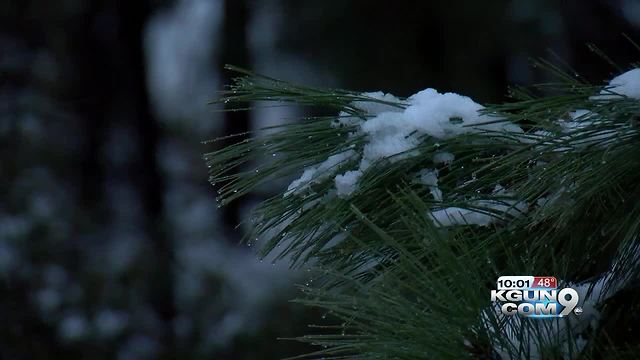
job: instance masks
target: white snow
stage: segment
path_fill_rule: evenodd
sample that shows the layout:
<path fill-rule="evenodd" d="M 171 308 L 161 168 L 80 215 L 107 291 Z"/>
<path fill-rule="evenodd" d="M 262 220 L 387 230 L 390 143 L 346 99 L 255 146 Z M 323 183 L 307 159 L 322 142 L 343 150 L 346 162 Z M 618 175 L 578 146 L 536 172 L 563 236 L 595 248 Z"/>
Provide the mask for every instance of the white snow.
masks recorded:
<path fill-rule="evenodd" d="M 568 135 L 553 139 L 561 142 L 568 141 L 572 135 L 576 134 L 581 138 L 571 140 L 572 147 L 559 146 L 555 151 L 560 152 L 570 151 L 574 148 L 580 149 L 590 145 L 596 145 L 605 147 L 611 144 L 615 140 L 621 128 L 628 127 L 626 124 L 619 124 L 617 128 L 605 128 L 599 129 L 593 126 L 593 131 L 588 127 L 604 123 L 599 114 L 585 109 L 577 109 L 569 113 L 568 119 L 560 119 L 556 122 L 562 127 L 562 132 Z M 589 98 L 592 101 L 606 101 L 620 99 L 627 97 L 634 99 L 640 99 L 640 69 L 633 69 L 611 79 L 608 84 L 600 93 Z M 546 142 L 545 138 L 553 138 L 553 134 L 545 131 L 537 131 L 531 134 L 523 134 L 521 138 L 523 142 L 531 143 L 540 142 L 544 145 L 552 145 L 553 141 Z"/>
<path fill-rule="evenodd" d="M 422 184 L 432 186 L 437 186 L 438 180 L 438 170 L 436 169 L 422 169 L 418 174 L 419 179 Z"/>
<path fill-rule="evenodd" d="M 471 201 L 471 205 L 478 208 L 477 210 L 457 207 L 449 207 L 433 211 L 428 214 L 428 217 L 433 220 L 435 225 L 445 227 L 459 225 L 473 225 L 486 226 L 502 219 L 502 215 L 506 215 L 516 217 L 524 213 L 528 208 L 527 204 L 521 201 L 516 201 L 511 199 L 497 200 L 480 200 Z M 492 194 L 502 196 L 508 197 L 512 195 L 501 186 L 497 185 Z"/>
<path fill-rule="evenodd" d="M 400 112 L 403 110 L 396 106 L 391 105 L 374 101 L 366 101 L 354 101 L 351 105 L 365 112 L 368 117 L 373 117 L 385 112 Z M 349 114 L 348 112 L 340 111 L 338 118 L 330 125 L 335 128 L 343 126 L 352 126 L 361 125 L 365 122 L 361 117 Z M 359 94 L 362 96 L 390 103 L 394 103 L 399 104 L 403 102 L 398 98 L 390 94 L 378 91 L 376 92 L 367 92 Z"/>
<path fill-rule="evenodd" d="M 358 154 L 353 150 L 348 150 L 331 156 L 326 160 L 318 165 L 307 168 L 299 178 L 290 184 L 284 196 L 288 196 L 291 194 L 298 194 L 304 191 L 311 184 L 320 182 L 328 178 L 335 173 L 337 166 L 344 162 L 349 160 Z"/>
<path fill-rule="evenodd" d="M 575 131 L 587 128 L 594 125 L 602 124 L 603 122 L 597 114 L 584 109 L 579 109 L 569 113 L 571 120 L 567 121 L 560 121 L 564 131 L 569 134 Z M 580 140 L 571 142 L 580 148 L 593 144 L 598 144 L 601 146 L 607 146 L 613 141 L 618 133 L 619 129 L 600 129 L 596 131 L 588 133 L 588 135 L 580 135 L 583 137 Z M 562 150 L 565 148 L 561 148 L 557 150 Z M 566 137 L 561 138 L 566 140 Z"/>
<path fill-rule="evenodd" d="M 574 120 L 578 119 L 582 119 L 590 117 L 591 113 L 589 110 L 583 109 L 577 109 L 577 110 L 570 112 L 570 117 Z"/>
<path fill-rule="evenodd" d="M 624 96 L 636 99 L 640 99 L 640 69 L 636 68 L 617 76 L 610 80 L 608 86 L 599 93 L 601 94 L 591 97 L 592 100 L 610 100 L 620 98 L 620 96 Z"/>
<path fill-rule="evenodd" d="M 429 217 L 433 220 L 436 225 L 445 227 L 449 226 L 458 225 L 473 224 L 483 226 L 487 226 L 496 218 L 486 213 L 484 213 L 468 209 L 456 207 L 450 207 L 430 212 Z"/>
<path fill-rule="evenodd" d="M 360 118 L 360 117 L 353 115 L 348 114 L 347 112 L 341 111 L 335 121 L 332 122 L 331 125 L 332 128 L 337 128 L 343 126 L 348 127 L 353 126 L 360 125 L 365 121 Z M 351 132 L 350 135 L 352 134 Z"/>
<path fill-rule="evenodd" d="M 376 161 L 386 158 L 393 162 L 405 158 L 420 155 L 414 150 L 419 143 L 421 135 L 427 135 L 440 139 L 450 138 L 466 133 L 484 131 L 501 131 L 513 133 L 522 133 L 522 129 L 516 125 L 505 121 L 495 122 L 503 119 L 479 113 L 484 107 L 467 97 L 452 93 L 440 93 L 433 89 L 429 88 L 413 95 L 406 100 L 408 106 L 403 110 L 380 104 L 370 103 L 359 103 L 355 106 L 363 107 L 370 114 L 375 116 L 361 123 L 360 132 L 366 136 L 368 142 L 364 145 L 363 154 L 359 168 L 336 178 L 336 184 L 341 186 L 338 196 L 347 197 L 354 191 L 361 172 L 365 171 Z M 453 154 L 444 152 L 434 155 L 434 161 L 440 163 L 451 162 L 454 158 Z M 383 100 L 397 100 L 397 98 L 380 92 L 367 94 Z"/>
<path fill-rule="evenodd" d="M 522 142 L 532 144 L 538 144 L 540 151 L 546 147 L 555 145 L 553 151 L 560 153 L 575 150 L 581 150 L 588 146 L 593 145 L 604 147 L 608 146 L 615 140 L 621 129 L 629 126 L 625 124 L 618 124 L 615 128 L 607 127 L 597 127 L 606 123 L 599 114 L 585 109 L 579 109 L 569 112 L 567 119 L 559 119 L 555 122 L 561 126 L 563 136 L 557 136 L 549 131 L 539 130 L 531 133 L 523 134 L 519 137 Z M 570 143 L 570 146 L 565 146 L 566 143 Z"/>
<path fill-rule="evenodd" d="M 399 107 L 377 102 L 365 101 L 358 101 L 351 104 L 358 108 L 365 111 L 368 115 L 373 116 L 379 115 L 384 112 L 400 112 L 403 110 Z M 381 91 L 375 92 L 365 92 L 360 95 L 386 102 L 393 103 L 402 103 L 402 100 L 392 95 Z"/>
<path fill-rule="evenodd" d="M 455 160 L 455 155 L 449 152 L 437 152 L 432 156 L 432 161 L 436 164 L 448 164 L 452 162 Z"/>
<path fill-rule="evenodd" d="M 501 119 L 478 113 L 484 108 L 467 97 L 452 93 L 439 94 L 435 89 L 426 89 L 408 98 L 409 106 L 402 112 L 383 112 L 363 123 L 361 127 L 362 132 L 367 135 L 368 141 L 364 149 L 364 155 L 361 165 L 361 170 L 365 170 L 370 164 L 377 160 L 395 155 L 415 148 L 419 143 L 419 136 L 428 135 L 440 139 L 451 138 L 465 133 L 485 130 L 519 132 L 523 132 L 517 125 L 503 122 L 487 124 L 483 124 Z"/>
<path fill-rule="evenodd" d="M 565 132 L 570 132 L 588 127 L 596 122 L 597 115 L 588 110 L 582 109 L 578 109 L 569 113 L 570 120 L 563 121 L 559 121 L 560 124 Z"/>
<path fill-rule="evenodd" d="M 347 196 L 354 192 L 356 188 L 356 184 L 363 173 L 359 169 L 354 171 L 348 171 L 341 175 L 337 175 L 335 178 L 336 194 L 341 197 Z"/>
<path fill-rule="evenodd" d="M 341 112 L 339 117 L 332 125 L 360 126 L 357 133 L 365 136 L 366 142 L 363 149 L 359 166 L 336 176 L 335 181 L 338 196 L 345 198 L 349 196 L 356 190 L 358 182 L 364 172 L 378 160 L 387 159 L 392 162 L 420 155 L 415 149 L 420 144 L 422 136 L 427 135 L 437 139 L 447 139 L 467 133 L 488 131 L 519 134 L 524 142 L 538 142 L 551 135 L 547 132 L 537 132 L 533 134 L 524 134 L 523 130 L 517 125 L 494 116 L 480 113 L 485 108 L 468 97 L 453 93 L 441 93 L 429 87 L 403 100 L 380 91 L 362 94 L 379 100 L 405 104 L 406 108 L 402 109 L 388 105 L 367 101 L 355 101 L 352 105 L 365 111 L 370 118 L 363 120 Z M 291 183 L 285 194 L 298 193 L 314 181 L 321 181 L 332 175 L 329 169 L 349 158 L 356 157 L 355 153 L 342 153 L 329 158 L 319 165 L 306 169 L 299 179 Z M 614 98 L 620 95 L 640 99 L 640 69 L 635 69 L 611 79 L 609 89 L 592 98 L 604 99 Z M 485 226 L 493 221 L 494 216 L 471 210 L 453 207 L 434 211 L 431 216 L 445 226 L 463 223 L 472 223 Z M 569 114 L 571 119 L 559 122 L 567 134 L 594 124 L 598 121 L 598 115 L 583 109 L 577 109 Z M 584 146 L 595 143 L 606 145 L 615 138 L 616 130 L 609 129 L 589 135 L 574 143 L 578 146 Z M 437 164 L 449 164 L 455 159 L 454 154 L 447 152 L 437 152 L 432 155 L 433 162 Z M 506 210 L 512 212 L 515 208 L 508 208 L 516 203 L 497 204 L 485 204 L 491 209 L 499 211 Z M 437 199 L 441 199 L 442 195 L 437 188 L 433 188 L 432 195 Z M 567 151 L 567 147 L 560 147 L 557 151 Z M 515 210 L 523 204 L 518 203 Z M 612 95 L 610 91 L 614 91 L 617 95 Z"/>
<path fill-rule="evenodd" d="M 434 89 L 429 88 L 412 95 L 408 100 L 409 105 L 402 113 L 402 117 L 396 121 L 397 130 L 407 135 L 414 131 L 432 136 L 436 138 L 447 138 L 479 129 L 500 131 L 504 130 L 522 132 L 520 128 L 513 124 L 507 123 L 501 123 L 483 124 L 489 121 L 495 121 L 499 118 L 478 114 L 484 107 L 467 97 L 452 93 L 439 93 Z M 365 132 L 370 134 L 375 133 L 378 129 L 387 127 L 384 119 L 374 119 L 367 121 Z"/>
<path fill-rule="evenodd" d="M 436 201 L 442 201 L 443 197 L 442 196 L 442 192 L 437 185 L 438 185 L 438 169 L 422 169 L 418 174 L 419 182 L 423 184 L 428 186 L 432 195 Z"/>

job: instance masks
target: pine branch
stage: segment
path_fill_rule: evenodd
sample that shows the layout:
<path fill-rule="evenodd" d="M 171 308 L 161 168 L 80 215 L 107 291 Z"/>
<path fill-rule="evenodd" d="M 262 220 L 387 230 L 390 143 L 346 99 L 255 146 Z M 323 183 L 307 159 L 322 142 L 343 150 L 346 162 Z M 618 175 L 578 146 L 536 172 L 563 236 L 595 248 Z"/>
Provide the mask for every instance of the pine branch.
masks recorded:
<path fill-rule="evenodd" d="M 640 102 L 635 98 L 618 94 L 618 85 L 594 86 L 550 63 L 539 62 L 557 76 L 560 82 L 513 90 L 514 101 L 481 109 L 478 116 L 487 121 L 456 125 L 467 120 L 452 115 L 442 128 L 457 131 L 454 135 L 437 136 L 419 127 L 396 140 L 401 144 L 411 143 L 411 147 L 368 161 L 375 133 L 364 131 L 374 123 L 393 125 L 418 100 L 295 85 L 231 67 L 242 74 L 219 101 L 225 102 L 278 101 L 325 108 L 337 112 L 335 116 L 307 118 L 297 123 L 282 125 L 231 146 L 204 155 L 214 183 L 223 183 L 219 193 L 220 206 L 235 200 L 265 182 L 295 173 L 302 174 L 287 190 L 257 206 L 251 218 L 251 230 L 244 240 L 262 245 L 262 256 L 276 251 L 277 259 L 287 259 L 295 266 L 305 263 L 316 265 L 321 275 L 300 302 L 328 310 L 344 324 L 335 336 L 309 336 L 298 339 L 327 348 L 309 356 L 342 359 L 374 358 L 549 357 L 597 356 L 614 345 L 578 339 L 587 331 L 583 324 L 564 319 L 544 325 L 523 318 L 506 322 L 488 305 L 487 294 L 498 276 L 505 274 L 553 274 L 567 283 L 582 284 L 586 298 L 601 307 L 616 291 L 629 288 L 638 278 L 637 236 L 639 231 L 640 167 L 637 117 L 640 112 Z M 357 170 L 358 174 L 356 189 L 345 196 L 338 187 L 339 178 Z M 266 154 L 273 154 L 252 171 L 237 172 L 239 166 Z M 466 100 L 449 96 L 446 101 L 453 99 L 467 105 Z"/>

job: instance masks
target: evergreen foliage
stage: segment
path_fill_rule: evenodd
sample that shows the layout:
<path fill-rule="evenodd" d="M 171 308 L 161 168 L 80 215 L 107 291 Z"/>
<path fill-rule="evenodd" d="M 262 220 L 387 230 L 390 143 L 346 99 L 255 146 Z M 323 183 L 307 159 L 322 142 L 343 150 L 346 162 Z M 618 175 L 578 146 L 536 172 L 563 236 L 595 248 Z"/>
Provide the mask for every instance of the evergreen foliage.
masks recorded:
<path fill-rule="evenodd" d="M 543 61 L 538 63 L 556 75 L 558 82 L 510 90 L 511 102 L 487 106 L 482 112 L 500 121 L 518 124 L 523 132 L 480 130 L 442 139 L 422 135 L 416 148 L 376 162 L 360 177 L 356 191 L 346 197 L 335 195 L 334 176 L 357 165 L 356 157 L 347 157 L 317 174 L 309 182 L 264 201 L 253 212 L 245 241 L 260 246 L 262 256 L 273 253 L 297 266 L 305 264 L 313 269 L 299 302 L 326 310 L 337 326 L 327 329 L 335 334 L 302 336 L 298 340 L 323 346 L 318 352 L 300 358 L 353 359 L 442 359 L 483 358 L 487 359 L 634 358 L 640 353 L 635 328 L 640 325 L 638 305 L 640 206 L 640 140 L 638 136 L 639 99 L 617 94 L 615 87 L 590 85 L 571 71 Z M 349 118 L 366 120 L 372 117 L 361 104 L 375 103 L 401 109 L 408 107 L 407 99 L 389 101 L 356 92 L 296 85 L 230 67 L 241 74 L 218 101 L 224 102 L 274 101 L 319 107 L 334 112 L 335 116 L 317 116 L 277 127 L 203 156 L 211 172 L 210 181 L 218 187 L 221 207 L 248 193 L 262 183 L 300 173 L 348 150 L 361 154 L 368 139 Z M 555 275 L 563 285 L 582 288 L 581 302 L 586 314 L 551 320 L 499 316 L 488 297 L 499 275 Z M 486 223 L 442 222 L 434 217 L 435 212 L 452 209 L 491 217 Z M 441 200 L 432 195 L 433 186 L 417 180 L 424 169 L 436 169 L 439 175 L 437 185 L 444 195 Z M 444 163 L 433 159 L 435 153 L 454 153 L 455 160 Z"/>

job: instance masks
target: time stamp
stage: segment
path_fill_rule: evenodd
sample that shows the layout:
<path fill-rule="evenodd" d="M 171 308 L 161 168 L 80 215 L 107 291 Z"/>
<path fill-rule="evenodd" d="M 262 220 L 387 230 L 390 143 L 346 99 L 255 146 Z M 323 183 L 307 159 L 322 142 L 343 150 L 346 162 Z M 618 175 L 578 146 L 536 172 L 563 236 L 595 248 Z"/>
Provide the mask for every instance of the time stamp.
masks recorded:
<path fill-rule="evenodd" d="M 497 281 L 497 290 L 524 290 L 537 289 L 546 290 L 557 289 L 557 279 L 552 276 L 500 276 Z"/>

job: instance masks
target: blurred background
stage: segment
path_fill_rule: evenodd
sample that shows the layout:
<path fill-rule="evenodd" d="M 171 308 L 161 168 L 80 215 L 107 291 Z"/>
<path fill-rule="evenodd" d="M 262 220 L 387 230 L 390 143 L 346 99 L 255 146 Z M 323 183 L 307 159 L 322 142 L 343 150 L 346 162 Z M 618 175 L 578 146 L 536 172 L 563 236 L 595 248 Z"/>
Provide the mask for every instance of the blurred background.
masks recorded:
<path fill-rule="evenodd" d="M 227 208 L 218 209 L 201 154 L 215 148 L 200 142 L 222 135 L 256 129 L 305 115 L 301 109 L 261 108 L 248 113 L 222 113 L 221 107 L 207 104 L 233 75 L 221 70 L 227 62 L 297 83 L 371 91 L 382 90 L 404 97 L 428 87 L 461 93 L 484 103 L 504 102 L 508 84 L 529 84 L 549 79 L 545 73 L 529 66 L 529 58 L 549 57 L 549 49 L 586 78 L 598 84 L 618 71 L 589 50 L 585 43 L 594 43 L 622 67 L 640 59 L 640 53 L 621 34 L 640 41 L 640 1 L 628 0 L 365 1 L 225 0 L 1 0 L 0 7 L 0 359 L 277 359 L 313 350 L 293 341 L 275 340 L 310 333 L 307 324 L 322 322 L 323 314 L 287 302 L 297 295 L 294 284 L 304 282 L 304 272 L 289 270 L 287 264 L 256 261 L 255 250 L 238 244 L 244 228 L 236 226 L 254 204 L 281 189 L 279 183 Z"/>

